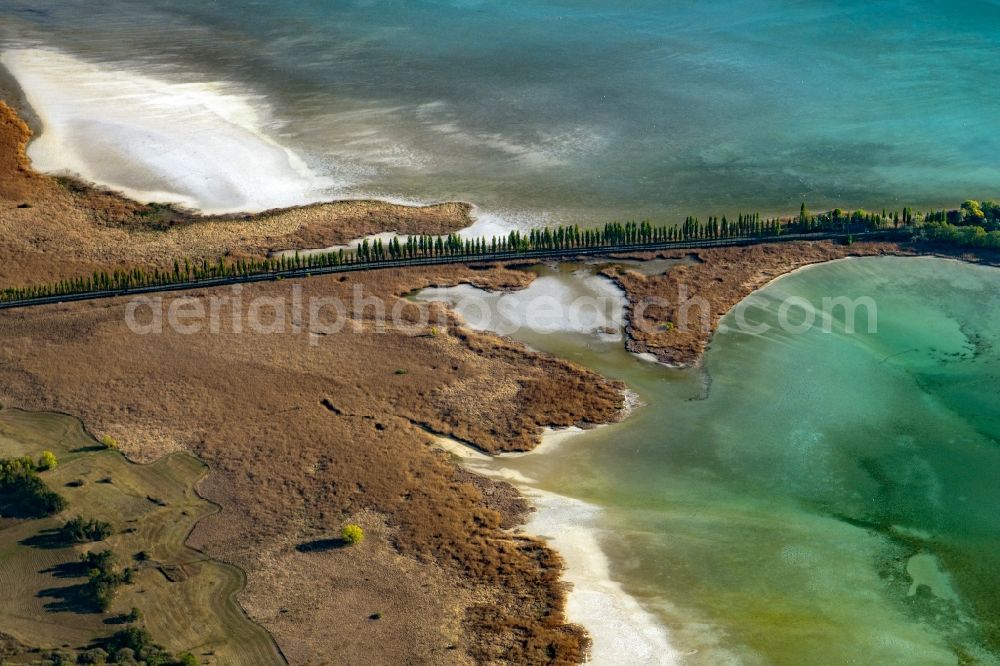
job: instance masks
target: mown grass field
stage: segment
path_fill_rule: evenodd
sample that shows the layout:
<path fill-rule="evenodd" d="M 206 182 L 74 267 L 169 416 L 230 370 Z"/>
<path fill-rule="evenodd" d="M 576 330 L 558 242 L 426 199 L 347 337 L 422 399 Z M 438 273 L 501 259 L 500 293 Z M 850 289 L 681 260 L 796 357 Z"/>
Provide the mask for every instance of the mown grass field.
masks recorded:
<path fill-rule="evenodd" d="M 218 509 L 195 494 L 194 485 L 208 470 L 198 459 L 186 454 L 175 454 L 149 465 L 132 464 L 116 451 L 104 448 L 85 432 L 79 420 L 63 415 L 2 409 L 0 413 L 0 459 L 27 455 L 36 458 L 44 451 L 54 452 L 60 464 L 54 469 L 40 473 L 47 486 L 67 499 L 69 508 L 57 516 L 35 520 L 0 519 L 0 633 L 8 633 L 25 645 L 49 649 L 64 647 L 79 649 L 126 626 L 118 617 L 137 607 L 154 639 L 173 653 L 192 652 L 202 664 L 284 664 L 270 635 L 248 619 L 234 598 L 245 582 L 240 570 L 213 560 L 183 544 L 196 522 Z M 81 600 L 78 587 L 87 579 L 69 564 L 77 562 L 82 552 L 112 548 L 121 564 L 137 568 L 135 584 L 122 586 L 108 612 L 96 611 Z M 111 523 L 115 534 L 103 542 L 67 547 L 53 541 L 50 532 L 77 515 Z"/>

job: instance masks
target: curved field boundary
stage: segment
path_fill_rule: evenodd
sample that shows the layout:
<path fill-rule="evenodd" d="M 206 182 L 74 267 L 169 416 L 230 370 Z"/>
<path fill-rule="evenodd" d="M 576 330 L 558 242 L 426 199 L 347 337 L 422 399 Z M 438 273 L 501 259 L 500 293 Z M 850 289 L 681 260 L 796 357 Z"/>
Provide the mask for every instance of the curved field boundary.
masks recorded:
<path fill-rule="evenodd" d="M 154 640 L 176 654 L 190 650 L 202 664 L 282 664 L 287 663 L 270 634 L 249 619 L 235 598 L 245 585 L 245 575 L 239 568 L 214 560 L 185 543 L 197 522 L 220 511 L 218 506 L 200 497 L 194 488 L 209 470 L 197 457 L 177 452 L 148 465 L 132 463 L 117 451 L 103 448 L 87 433 L 79 420 L 67 415 L 2 409 L 0 413 L 0 457 L 37 456 L 44 450 L 55 452 L 59 465 L 41 475 L 47 485 L 67 499 L 70 507 L 60 515 L 40 520 L 0 520 L 0 629 L 25 644 L 51 649 L 67 644 L 78 650 L 124 626 L 106 623 L 136 607 Z M 121 564 L 137 568 L 135 584 L 122 586 L 107 614 L 83 606 L 74 591 L 83 580 L 66 565 L 77 562 L 82 551 L 112 549 Z M 37 543 L 50 530 L 77 515 L 110 522 L 115 534 L 101 543 L 71 546 Z"/>

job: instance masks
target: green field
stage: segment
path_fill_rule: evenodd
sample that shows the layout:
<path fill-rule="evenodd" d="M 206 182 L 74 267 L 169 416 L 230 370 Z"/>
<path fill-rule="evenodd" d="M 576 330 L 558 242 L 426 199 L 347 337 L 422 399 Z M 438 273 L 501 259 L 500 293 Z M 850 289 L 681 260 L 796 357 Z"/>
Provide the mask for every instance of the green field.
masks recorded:
<path fill-rule="evenodd" d="M 85 432 L 79 420 L 63 415 L 2 409 L 0 413 L 0 459 L 27 456 L 37 459 L 43 451 L 52 451 L 59 460 L 57 468 L 40 473 L 47 486 L 68 500 L 68 509 L 53 517 L 31 520 L 0 519 L 0 630 L 26 645 L 46 649 L 82 649 L 124 627 L 119 618 L 136 607 L 154 640 L 175 654 L 191 651 L 202 664 L 284 664 L 270 635 L 248 619 L 234 598 L 244 584 L 244 573 L 184 545 L 189 533 L 200 519 L 219 510 L 196 494 L 194 486 L 207 472 L 207 467 L 189 454 L 175 454 L 149 465 L 132 464 L 114 449 L 106 449 Z M 108 612 L 97 611 L 80 600 L 79 588 L 87 579 L 74 565 L 83 552 L 112 548 L 120 563 L 137 569 L 134 584 L 122 586 Z M 75 516 L 110 522 L 115 534 L 103 542 L 67 547 L 52 541 L 52 531 Z"/>

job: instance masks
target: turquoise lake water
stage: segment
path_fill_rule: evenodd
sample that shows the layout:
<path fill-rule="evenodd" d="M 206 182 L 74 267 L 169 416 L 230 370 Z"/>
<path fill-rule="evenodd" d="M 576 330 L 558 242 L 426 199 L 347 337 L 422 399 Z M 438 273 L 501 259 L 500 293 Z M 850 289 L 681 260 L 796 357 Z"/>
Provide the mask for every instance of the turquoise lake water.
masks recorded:
<path fill-rule="evenodd" d="M 771 329 L 755 335 L 733 332 L 715 337 L 703 371 L 674 371 L 634 360 L 614 346 L 529 335 L 529 342 L 625 380 L 647 403 L 622 424 L 582 434 L 549 454 L 502 460 L 499 465 L 534 480 L 531 486 L 603 507 L 599 539 L 611 562 L 611 575 L 670 628 L 671 642 L 686 656 L 684 664 L 915 664 L 1000 663 L 1000 404 L 1000 270 L 938 259 L 879 258 L 842 261 L 811 268 L 783 278 L 755 295 L 745 321 Z M 779 327 L 779 305 L 791 296 L 806 300 L 821 310 L 824 297 L 873 298 L 876 333 L 870 334 L 865 310 L 859 310 L 854 334 L 846 334 L 843 310 L 836 310 L 828 333 L 821 325 L 796 335 Z M 802 309 L 788 315 L 793 327 L 802 321 Z M 736 328 L 734 313 L 722 323 Z"/>
<path fill-rule="evenodd" d="M 1000 196 L 1000 88 L 995 65 L 1000 59 L 1000 5 L 994 0 L 779 1 L 579 0 L 446 0 L 285 1 L 109 0 L 100 3 L 57 0 L 8 0 L 0 5 L 0 41 L 58 47 L 94 60 L 170 72 L 177 79 L 232 81 L 247 86 L 274 107 L 280 139 L 302 150 L 318 169 L 351 183 L 341 194 L 379 194 L 422 199 L 464 198 L 522 225 L 541 220 L 603 221 L 609 218 L 644 217 L 673 221 L 682 215 L 752 210 L 792 213 L 804 199 L 813 207 L 958 204 L 963 198 Z"/>

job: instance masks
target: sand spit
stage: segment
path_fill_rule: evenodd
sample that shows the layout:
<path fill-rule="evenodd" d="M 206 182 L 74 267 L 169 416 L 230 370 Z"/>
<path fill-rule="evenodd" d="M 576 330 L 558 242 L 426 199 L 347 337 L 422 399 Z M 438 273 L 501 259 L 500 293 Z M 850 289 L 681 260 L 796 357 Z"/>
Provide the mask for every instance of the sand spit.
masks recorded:
<path fill-rule="evenodd" d="M 694 256 L 697 260 L 680 263 L 661 275 L 643 275 L 626 267 L 609 266 L 600 270 L 601 274 L 614 280 L 628 295 L 625 334 L 629 351 L 671 367 L 688 367 L 699 363 L 722 317 L 749 295 L 778 277 L 805 266 L 853 256 L 908 255 L 919 253 L 915 248 L 894 243 L 870 242 L 840 245 L 827 241 L 804 241 L 800 242 L 755 245 L 742 248 L 714 248 L 694 251 L 646 253 L 645 258 L 678 259 Z"/>

